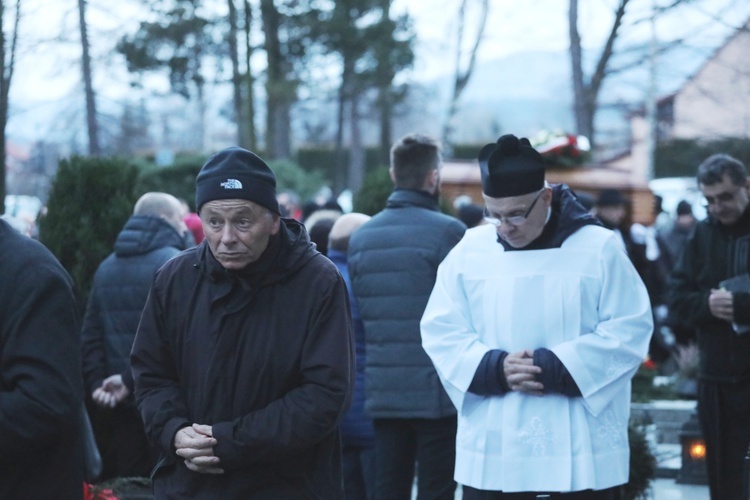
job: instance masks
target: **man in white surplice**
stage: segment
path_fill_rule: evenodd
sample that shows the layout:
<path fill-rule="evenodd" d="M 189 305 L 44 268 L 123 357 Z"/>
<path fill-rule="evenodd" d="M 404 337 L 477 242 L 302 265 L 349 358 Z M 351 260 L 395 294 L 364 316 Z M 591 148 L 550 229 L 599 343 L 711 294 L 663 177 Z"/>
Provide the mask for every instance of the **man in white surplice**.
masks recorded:
<path fill-rule="evenodd" d="M 652 318 L 647 291 L 613 232 L 602 227 L 577 201 L 574 193 L 565 185 L 548 186 L 544 174 L 544 160 L 525 138 L 506 135 L 483 148 L 479 155 L 487 224 L 471 229 L 443 261 L 421 323 L 423 347 L 432 360 L 459 415 L 455 478 L 463 487 L 464 500 L 506 498 L 510 492 L 552 493 L 554 498 L 617 499 L 629 473 L 628 425 L 632 377 L 646 356 L 652 329 Z"/>

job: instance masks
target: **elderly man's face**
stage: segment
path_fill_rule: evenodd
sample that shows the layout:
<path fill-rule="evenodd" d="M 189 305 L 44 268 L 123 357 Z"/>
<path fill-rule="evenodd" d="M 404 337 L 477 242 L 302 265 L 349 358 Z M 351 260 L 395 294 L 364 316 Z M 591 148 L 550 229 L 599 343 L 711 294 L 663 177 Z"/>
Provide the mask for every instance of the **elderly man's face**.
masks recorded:
<path fill-rule="evenodd" d="M 484 196 L 486 209 L 485 213 L 488 217 L 500 219 L 503 223 L 495 226 L 498 236 L 514 248 L 523 248 L 540 236 L 545 226 L 548 211 L 552 198 L 552 190 L 544 187 L 542 191 L 519 196 L 502 198 L 493 198 Z M 522 223 L 512 224 L 507 218 L 522 217 L 526 216 Z"/>
<path fill-rule="evenodd" d="M 279 230 L 279 217 L 263 207 L 251 201 L 238 199 L 209 201 L 201 207 L 200 216 L 206 239 L 213 256 L 225 269 L 236 270 L 242 269 L 259 259 L 267 247 L 271 236 L 277 234 Z"/>

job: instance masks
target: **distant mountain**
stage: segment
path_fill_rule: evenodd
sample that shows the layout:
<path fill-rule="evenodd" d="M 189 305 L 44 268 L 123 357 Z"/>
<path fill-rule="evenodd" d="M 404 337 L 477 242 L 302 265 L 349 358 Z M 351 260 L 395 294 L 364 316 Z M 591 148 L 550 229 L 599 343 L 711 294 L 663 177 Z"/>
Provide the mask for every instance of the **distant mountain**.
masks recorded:
<path fill-rule="evenodd" d="M 567 51 L 518 53 L 478 64 L 461 98 L 455 137 L 458 142 L 482 142 L 493 139 L 498 133 L 511 132 L 532 136 L 540 130 L 574 130 L 572 87 L 569 55 Z M 632 60 L 632 54 L 613 59 L 613 67 L 626 64 L 632 69 L 619 73 L 614 73 L 606 79 L 599 96 L 601 108 L 597 116 L 597 129 L 607 133 L 628 133 L 627 112 L 643 104 L 649 83 L 649 65 L 647 60 Z M 685 46 L 673 49 L 657 62 L 657 98 L 673 93 L 699 68 L 714 49 Z M 451 76 L 446 76 L 423 85 L 422 91 L 429 95 L 426 104 L 413 111 L 422 114 L 427 111 L 434 115 L 434 120 L 423 120 L 423 124 L 431 128 L 430 133 L 438 133 L 447 109 L 452 82 Z"/>

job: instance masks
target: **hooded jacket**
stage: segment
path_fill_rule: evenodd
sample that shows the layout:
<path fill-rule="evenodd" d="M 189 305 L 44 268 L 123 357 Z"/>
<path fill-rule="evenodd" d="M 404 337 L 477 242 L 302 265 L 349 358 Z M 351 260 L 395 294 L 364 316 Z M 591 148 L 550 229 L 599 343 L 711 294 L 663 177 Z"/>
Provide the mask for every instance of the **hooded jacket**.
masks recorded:
<path fill-rule="evenodd" d="M 725 226 L 710 217 L 698 223 L 690 236 L 670 278 L 669 311 L 686 324 L 693 325 L 697 330 L 697 341 L 700 354 L 700 379 L 715 382 L 750 382 L 750 335 L 736 335 L 731 324 L 713 316 L 709 310 L 708 299 L 711 289 L 719 287 L 722 281 L 735 276 L 750 272 L 750 205 L 733 226 Z M 732 294 L 735 319 L 739 324 L 750 324 L 750 292 L 736 292 Z"/>
<path fill-rule="evenodd" d="M 238 273 L 225 270 L 214 258 L 206 242 L 170 260 L 157 273 L 137 333 L 131 357 L 136 399 L 148 436 L 159 446 L 162 456 L 152 476 L 156 498 L 292 498 L 335 499 L 343 496 L 338 422 L 349 405 L 353 383 L 354 359 L 350 315 L 346 286 L 335 266 L 314 248 L 302 224 L 283 218 L 281 228 L 259 260 Z M 172 449 L 176 431 L 193 423 L 210 425 L 218 443 L 213 450 L 226 473 L 219 475 L 190 472 Z"/>
<path fill-rule="evenodd" d="M 129 359 L 130 352 L 143 308 L 156 271 L 161 265 L 186 247 L 185 240 L 165 219 L 152 216 L 135 215 L 130 217 L 116 239 L 113 252 L 100 265 L 96 272 L 82 328 L 82 352 L 84 380 L 87 393 L 91 394 L 109 376 L 117 373 L 121 374 L 126 385 L 133 391 Z"/>
<path fill-rule="evenodd" d="M 80 436 L 83 393 L 80 371 L 80 332 L 72 281 L 55 257 L 40 243 L 18 233 L 4 221 L 0 220 L 0 355 L 0 441 L 4 450 L 0 457 L 0 499 L 57 498 L 67 500 L 80 500 L 83 494 L 83 456 Z"/>
<path fill-rule="evenodd" d="M 397 189 L 388 198 L 386 208 L 360 227 L 351 237 L 348 254 L 348 266 L 352 287 L 365 328 L 367 355 L 365 373 L 366 413 L 372 418 L 442 418 L 455 415 L 455 410 L 443 388 L 433 365 L 421 345 L 419 322 L 435 281 L 438 265 L 463 235 L 466 229 L 461 221 L 439 212 L 437 200 L 424 191 Z"/>

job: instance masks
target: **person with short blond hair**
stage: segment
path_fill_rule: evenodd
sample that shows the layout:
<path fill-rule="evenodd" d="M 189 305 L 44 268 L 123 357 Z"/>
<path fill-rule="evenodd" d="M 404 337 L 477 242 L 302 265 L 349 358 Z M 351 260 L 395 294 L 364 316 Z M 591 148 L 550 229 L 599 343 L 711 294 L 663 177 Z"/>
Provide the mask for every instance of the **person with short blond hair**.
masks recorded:
<path fill-rule="evenodd" d="M 183 221 L 181 203 L 172 195 L 162 192 L 147 192 L 140 197 L 134 205 L 133 213 L 116 237 L 113 252 L 97 267 L 82 327 L 82 365 L 88 400 L 93 403 L 92 414 L 103 463 L 101 480 L 117 477 L 148 477 L 156 461 L 156 456 L 145 435 L 142 422 L 135 406 L 129 356 L 142 311 L 148 295 L 151 283 L 158 268 L 187 247 L 185 237 L 186 227 Z"/>

